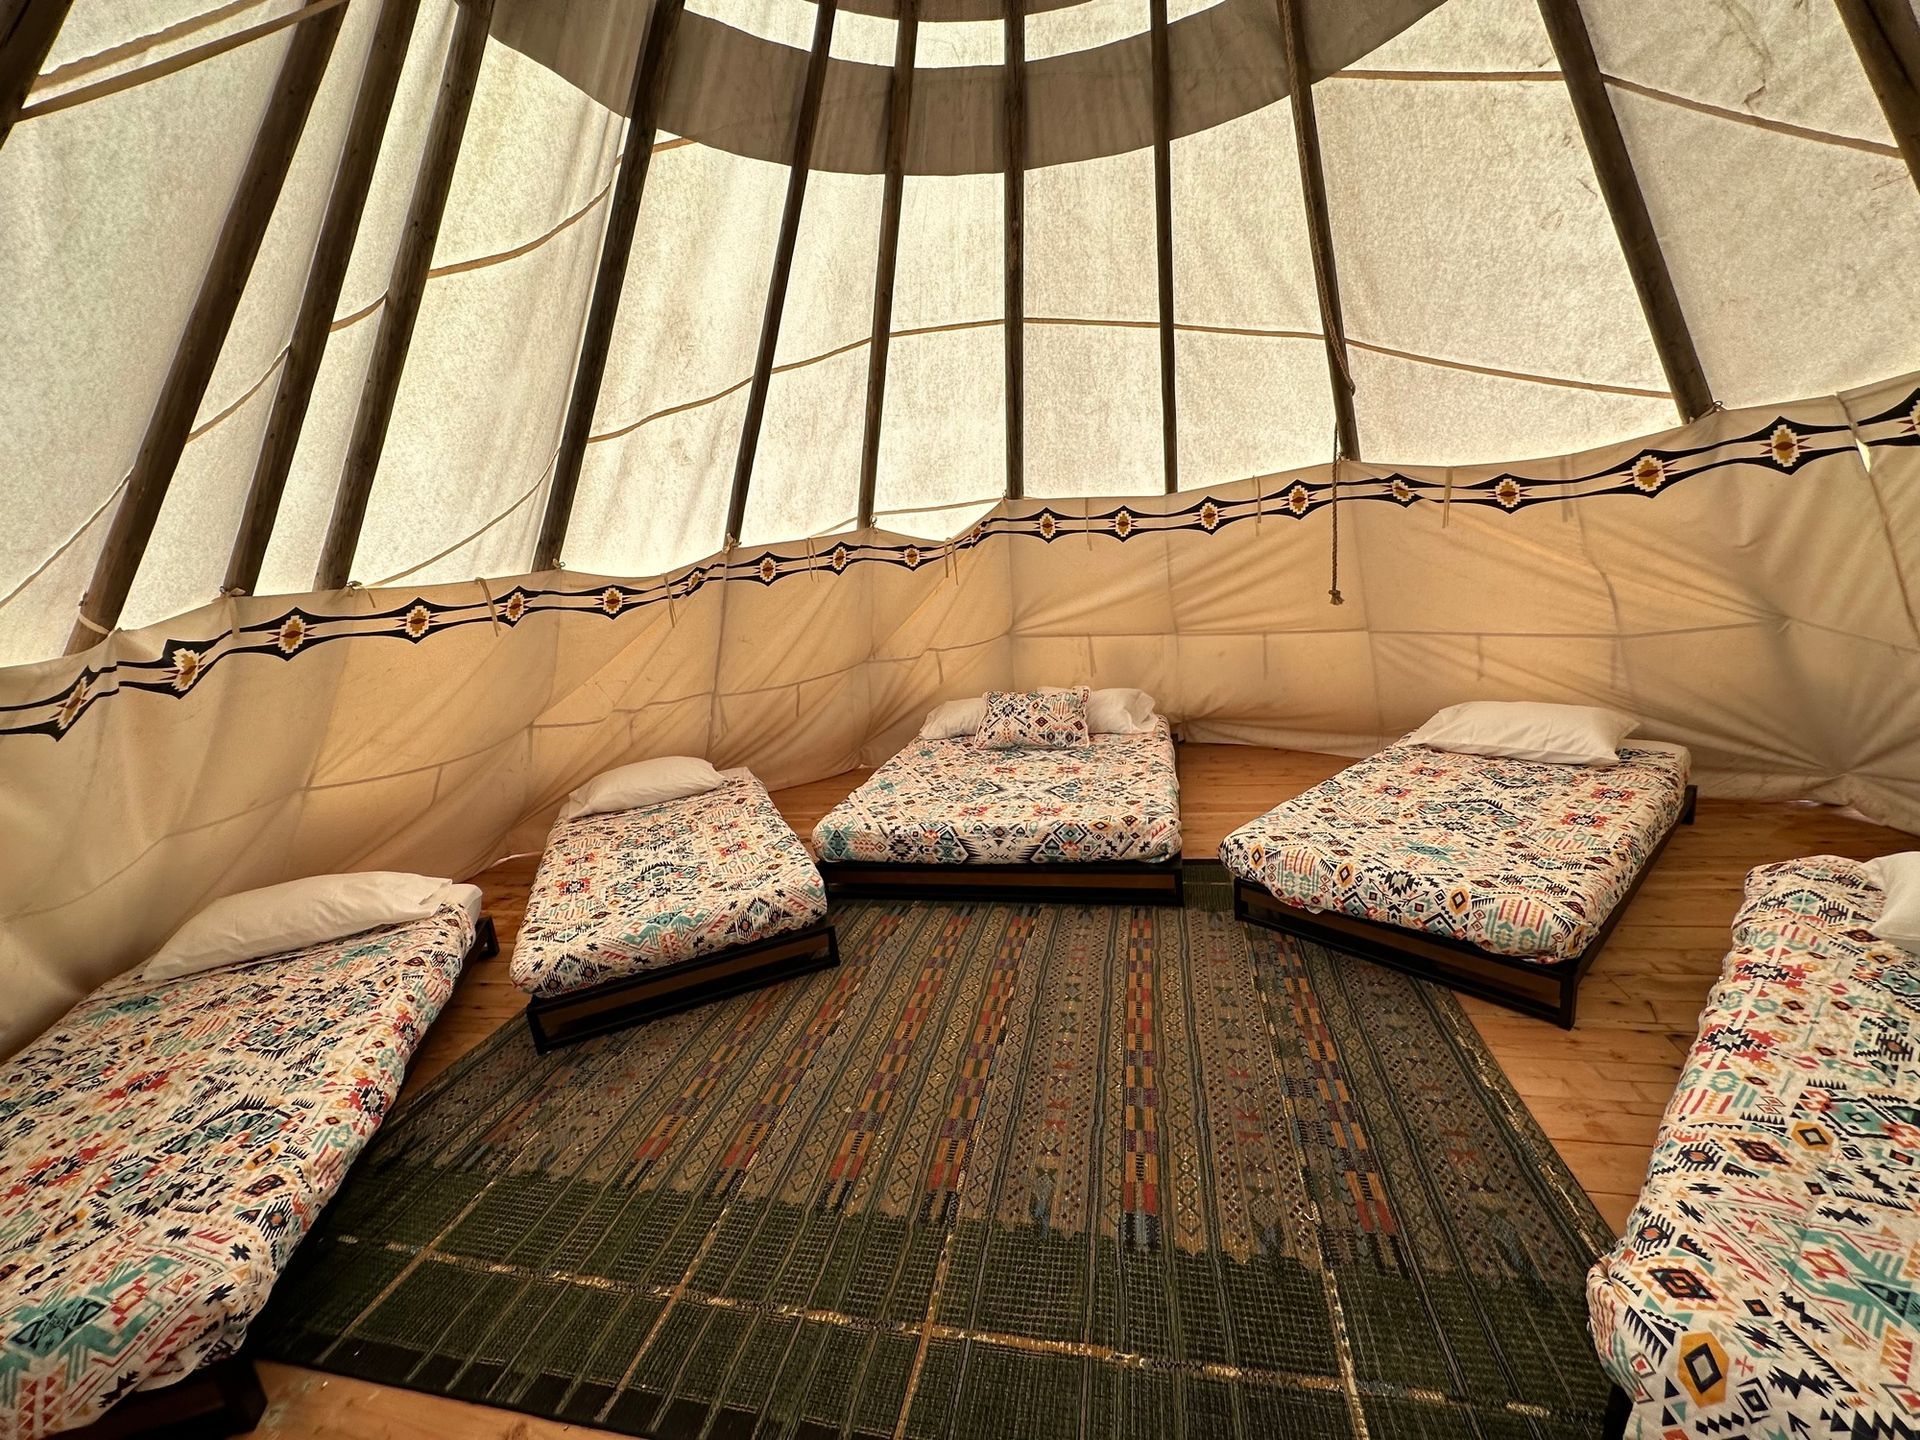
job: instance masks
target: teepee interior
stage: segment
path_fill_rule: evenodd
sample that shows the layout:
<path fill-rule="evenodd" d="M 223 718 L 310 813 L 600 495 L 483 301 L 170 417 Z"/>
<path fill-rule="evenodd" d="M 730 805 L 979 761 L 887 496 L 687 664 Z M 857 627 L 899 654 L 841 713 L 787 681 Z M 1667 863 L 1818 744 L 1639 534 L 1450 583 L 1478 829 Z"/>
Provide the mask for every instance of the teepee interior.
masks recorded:
<path fill-rule="evenodd" d="M 1913 0 L 177 0 L 0 0 L 0 1057 L 0 1440 L 86 1435 L 829 1437 L 1766 1440 L 1920 1429 L 1920 4 Z"/>

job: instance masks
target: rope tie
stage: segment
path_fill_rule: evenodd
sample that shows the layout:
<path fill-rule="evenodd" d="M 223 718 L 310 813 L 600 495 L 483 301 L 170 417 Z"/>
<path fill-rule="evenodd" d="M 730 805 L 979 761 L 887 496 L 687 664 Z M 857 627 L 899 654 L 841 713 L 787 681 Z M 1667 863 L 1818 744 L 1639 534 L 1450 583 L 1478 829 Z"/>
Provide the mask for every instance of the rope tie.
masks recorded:
<path fill-rule="evenodd" d="M 1450 466 L 1446 468 L 1442 499 L 1443 510 L 1442 525 L 1443 530 L 1447 529 L 1450 524 L 1454 485 L 1454 468 Z"/>
<path fill-rule="evenodd" d="M 485 599 L 494 634 L 498 635 L 501 629 L 497 606 L 491 591 L 484 578 L 476 577 L 475 582 L 481 589 Z"/>
<path fill-rule="evenodd" d="M 1338 442 L 1338 431 L 1336 426 L 1334 456 L 1331 467 L 1331 551 L 1329 599 L 1332 606 L 1339 606 L 1345 603 L 1339 584 L 1339 535 L 1340 471 L 1341 459 Z"/>
<path fill-rule="evenodd" d="M 77 607 L 76 616 L 78 623 L 85 628 L 102 637 L 107 637 L 113 632 L 110 628 L 101 626 L 90 618 L 85 612 L 83 607 Z"/>

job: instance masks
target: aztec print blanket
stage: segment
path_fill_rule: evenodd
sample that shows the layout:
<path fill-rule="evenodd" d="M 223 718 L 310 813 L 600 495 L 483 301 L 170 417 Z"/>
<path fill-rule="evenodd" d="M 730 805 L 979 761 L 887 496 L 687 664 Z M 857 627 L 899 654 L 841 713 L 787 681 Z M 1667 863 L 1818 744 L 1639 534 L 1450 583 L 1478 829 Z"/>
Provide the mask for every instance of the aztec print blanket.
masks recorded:
<path fill-rule="evenodd" d="M 1683 809 L 1690 759 L 1681 749 L 1623 748 L 1618 766 L 1598 768 L 1458 754 L 1400 742 L 1367 758 L 1228 835 L 1219 857 L 1234 875 L 1301 909 L 1335 912 L 1463 941 L 1490 952 L 1553 963 L 1576 957 L 1585 949 Z"/>
<path fill-rule="evenodd" d="M 533 883 L 510 967 L 514 983 L 537 997 L 563 994 L 634 974 L 665 969 L 702 956 L 810 926 L 825 919 L 827 904 L 822 880 L 803 844 L 781 816 L 757 777 L 734 771 L 720 789 L 636 810 L 581 817 L 555 825 Z"/>
<path fill-rule="evenodd" d="M 1920 1435 L 1920 960 L 1867 932 L 1882 907 L 1880 894 L 1853 860 L 1819 856 L 1752 870 L 1721 979 L 1710 996 L 1685 1072 L 1665 1115 L 1645 1186 L 1622 1239 L 1589 1273 L 1588 1294 L 1593 1335 L 1604 1366 L 1634 1402 L 1629 1440 L 1789 1440 Z"/>
<path fill-rule="evenodd" d="M 1094 735 L 1090 744 L 1056 749 L 982 750 L 970 738 L 913 741 L 818 823 L 813 836 L 821 860 L 934 864 L 1047 864 L 1168 860 L 1180 853 L 1180 826 L 1174 748 L 1164 717 L 1148 733 Z"/>
<path fill-rule="evenodd" d="M 136 977 L 104 986 L 0 1070 L 0 1440 L 29 1440 L 87 1423 L 133 1390 L 163 1385 L 236 1351 L 290 1256 L 398 1094 L 410 1056 L 451 992 L 476 930 L 465 909 L 450 907 L 427 919 L 322 944 L 279 957 L 143 987 Z"/>

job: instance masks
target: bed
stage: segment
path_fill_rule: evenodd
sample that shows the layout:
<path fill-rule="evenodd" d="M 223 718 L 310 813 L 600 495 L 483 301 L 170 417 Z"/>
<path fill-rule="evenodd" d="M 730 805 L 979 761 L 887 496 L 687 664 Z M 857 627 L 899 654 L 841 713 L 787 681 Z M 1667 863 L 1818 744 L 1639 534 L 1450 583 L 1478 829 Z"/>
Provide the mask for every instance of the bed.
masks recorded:
<path fill-rule="evenodd" d="M 1574 1024 L 1578 988 L 1623 910 L 1677 825 L 1692 821 L 1694 799 L 1688 751 L 1678 746 L 1637 740 L 1622 748 L 1617 766 L 1593 767 L 1460 754 L 1402 742 L 1374 754 L 1235 831 L 1221 844 L 1220 859 L 1235 878 L 1235 910 L 1242 919 L 1339 947 L 1569 1028 Z"/>
<path fill-rule="evenodd" d="M 837 964 L 838 952 L 819 871 L 756 777 L 733 769 L 716 789 L 636 809 L 581 816 L 555 824 L 536 874 L 510 966 L 513 981 L 530 996 L 526 1016 L 536 1046 L 542 1051 L 784 978 Z"/>
<path fill-rule="evenodd" d="M 1861 864 L 1835 856 L 1763 866 L 1750 873 L 1720 980 L 1710 995 L 1681 1080 L 1662 1121 L 1644 1188 L 1621 1241 L 1592 1268 L 1587 1285 L 1591 1328 L 1603 1365 L 1622 1392 L 1610 1433 L 1645 1440 L 1794 1440 L 1810 1436 L 1910 1436 L 1920 1432 L 1920 1308 L 1915 1286 L 1920 1229 L 1920 958 L 1868 933 L 1883 900 Z"/>
<path fill-rule="evenodd" d="M 194 1421 L 231 1434 L 256 1422 L 265 1399 L 239 1346 L 290 1256 L 392 1103 L 417 1044 L 446 1001 L 467 958 L 492 952 L 492 925 L 478 918 L 478 891 L 466 886 L 472 906 L 449 905 L 428 918 L 157 984 L 128 977 L 99 989 L 0 1069 L 0 1436 L 28 1440 L 94 1421 L 118 1434 Z"/>
<path fill-rule="evenodd" d="M 968 739 L 916 739 L 821 819 L 812 835 L 830 894 L 849 896 L 935 895 L 947 898 L 1049 899 L 1099 903 L 1180 903 L 1181 893 L 1179 802 L 1173 743 L 1167 722 L 1159 717 L 1141 734 L 1092 734 L 1089 743 L 1057 749 L 983 750 Z"/>

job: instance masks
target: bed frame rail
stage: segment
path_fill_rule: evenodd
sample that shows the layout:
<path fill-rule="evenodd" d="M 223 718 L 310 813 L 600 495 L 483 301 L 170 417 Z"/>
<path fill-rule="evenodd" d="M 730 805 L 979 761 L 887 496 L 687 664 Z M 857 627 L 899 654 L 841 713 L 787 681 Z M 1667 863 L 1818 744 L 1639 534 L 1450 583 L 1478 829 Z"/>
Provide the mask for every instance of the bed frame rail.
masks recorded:
<path fill-rule="evenodd" d="M 1693 824 L 1697 798 L 1696 786 L 1687 786 L 1681 811 L 1580 955 L 1546 965 L 1489 951 L 1452 937 L 1426 933 L 1330 911 L 1312 912 L 1282 903 L 1263 887 L 1234 877 L 1234 914 L 1241 920 L 1342 950 L 1568 1029 L 1575 1025 L 1578 987 L 1679 826 Z"/>

